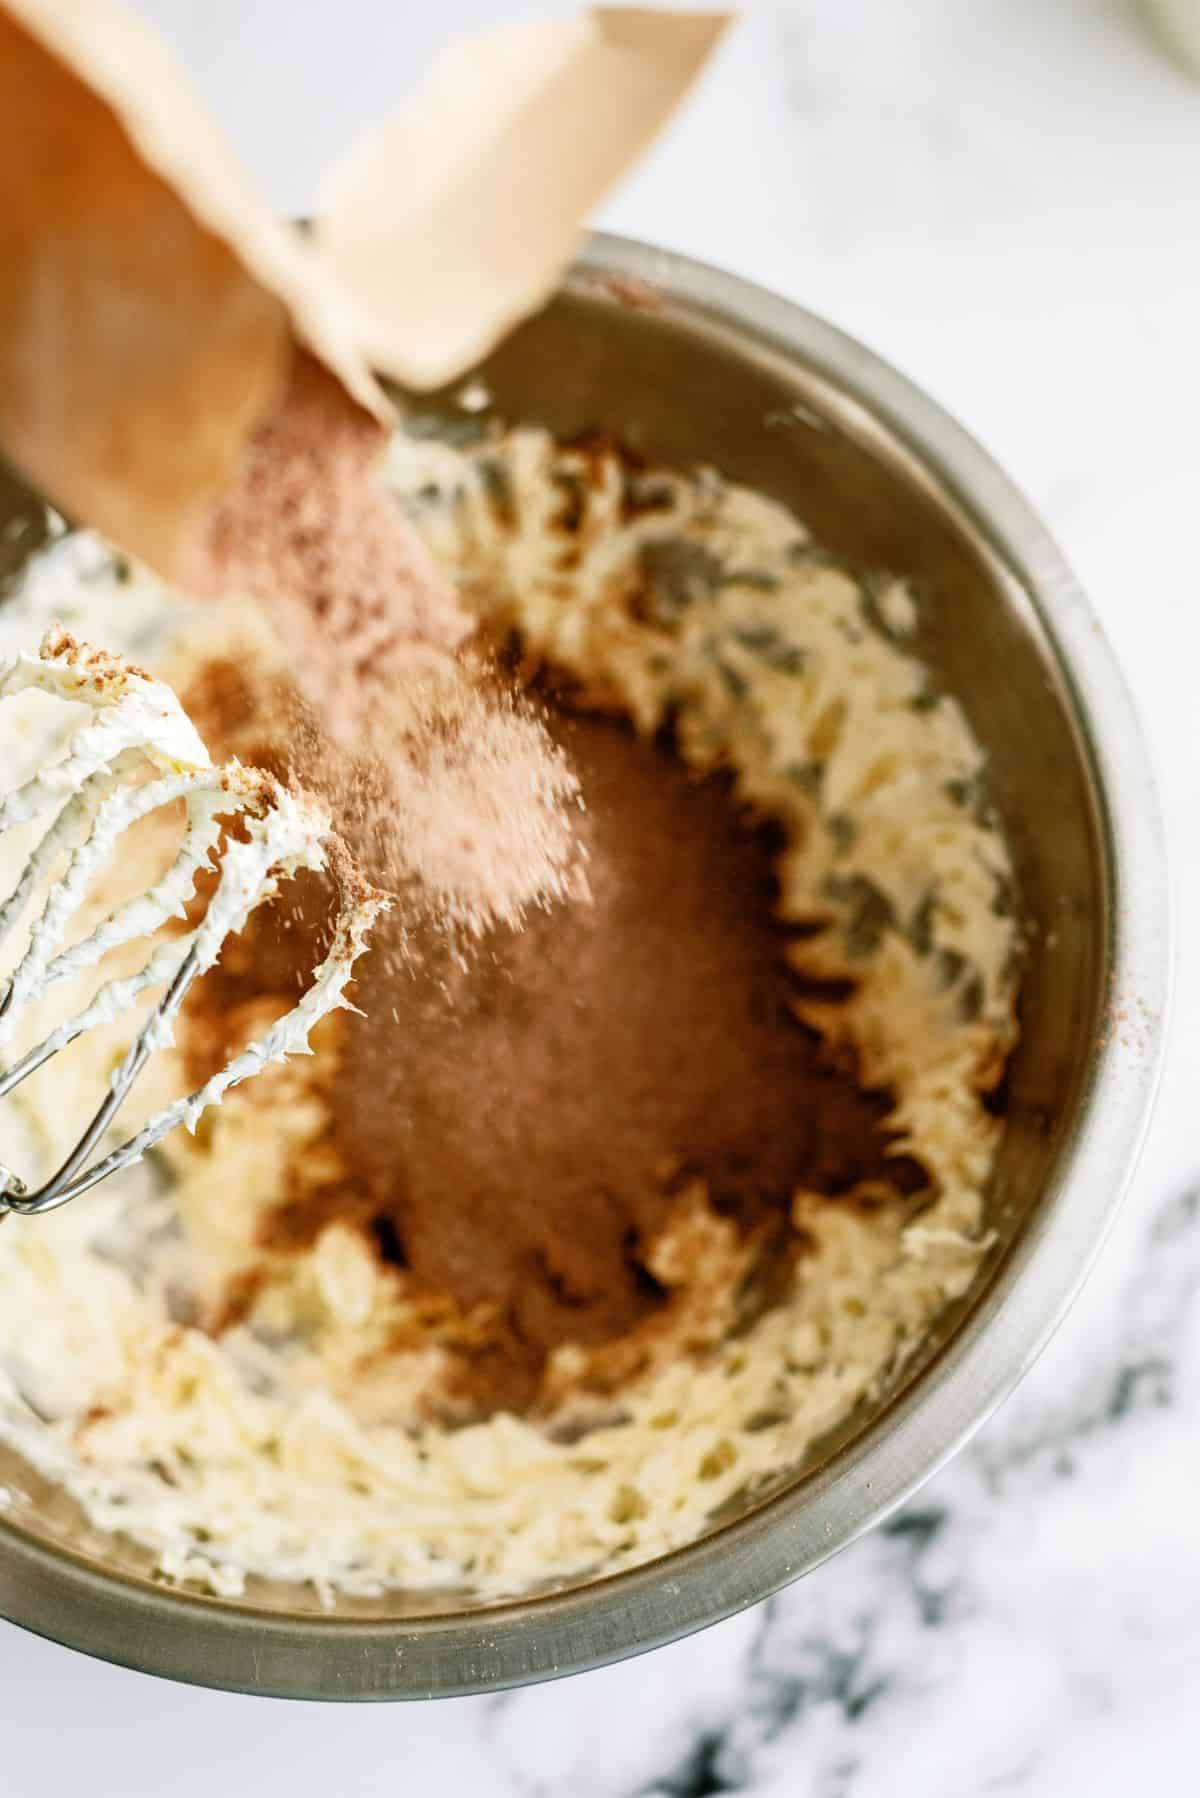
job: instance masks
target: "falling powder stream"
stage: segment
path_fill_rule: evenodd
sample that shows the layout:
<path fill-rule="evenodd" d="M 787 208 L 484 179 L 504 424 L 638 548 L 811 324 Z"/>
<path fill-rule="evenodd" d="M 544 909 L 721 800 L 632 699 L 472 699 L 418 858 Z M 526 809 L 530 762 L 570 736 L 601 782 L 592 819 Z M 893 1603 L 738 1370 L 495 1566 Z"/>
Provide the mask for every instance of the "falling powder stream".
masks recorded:
<path fill-rule="evenodd" d="M 582 891 L 581 855 L 574 826 L 579 800 L 577 780 L 529 701 L 505 688 L 467 645 L 473 623 L 373 470 L 386 435 L 374 421 L 349 407 L 336 383 L 310 359 L 299 358 L 284 403 L 251 440 L 238 481 L 212 515 L 203 585 L 255 595 L 269 611 L 285 649 L 296 693 L 278 699 L 292 716 L 271 721 L 285 727 L 296 778 L 322 793 L 372 879 L 453 928 L 477 934 L 497 923 L 517 924 L 528 907 Z"/>

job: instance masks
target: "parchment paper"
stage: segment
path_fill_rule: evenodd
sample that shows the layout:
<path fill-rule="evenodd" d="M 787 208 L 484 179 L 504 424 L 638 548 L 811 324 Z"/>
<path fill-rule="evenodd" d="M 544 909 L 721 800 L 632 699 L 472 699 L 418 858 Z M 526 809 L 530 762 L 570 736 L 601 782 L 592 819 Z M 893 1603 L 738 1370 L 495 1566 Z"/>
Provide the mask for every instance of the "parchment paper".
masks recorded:
<path fill-rule="evenodd" d="M 372 367 L 421 387 L 452 379 L 554 288 L 589 210 L 643 148 L 697 75 L 726 22 L 725 15 L 601 9 L 580 17 L 509 28 L 450 51 L 409 113 L 364 142 L 327 186 L 314 248 L 273 216 L 160 40 L 114 0 L 0 0 L 0 442 L 20 469 L 68 514 L 97 528 L 170 577 L 186 571 L 210 504 L 232 481 L 248 436 L 279 402 L 297 347 L 314 355 L 335 375 L 334 400 L 386 419 L 391 414 Z"/>
<path fill-rule="evenodd" d="M 729 21 L 728 14 L 667 12 L 636 8 L 599 8 L 579 17 L 510 26 L 451 48 L 439 61 L 424 92 L 404 115 L 364 140 L 325 185 L 317 223 L 317 246 L 355 307 L 361 343 L 373 365 L 415 389 L 430 388 L 449 380 L 493 347 L 506 331 L 549 298 L 571 258 L 588 215 L 655 136 L 696 79 Z"/>

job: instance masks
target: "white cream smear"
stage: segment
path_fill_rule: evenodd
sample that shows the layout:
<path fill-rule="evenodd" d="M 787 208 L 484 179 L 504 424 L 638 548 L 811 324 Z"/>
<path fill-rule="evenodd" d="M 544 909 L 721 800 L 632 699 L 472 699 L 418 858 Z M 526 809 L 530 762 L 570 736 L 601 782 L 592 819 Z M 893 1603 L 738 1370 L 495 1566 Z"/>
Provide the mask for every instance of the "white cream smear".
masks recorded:
<path fill-rule="evenodd" d="M 100 966 L 113 951 L 153 936 L 171 919 L 183 918 L 201 869 L 220 866 L 217 883 L 199 924 L 156 945 L 136 971 L 106 980 L 82 1010 L 70 1011 L 11 1065 L 11 1074 L 42 1065 L 89 1031 L 115 1025 L 148 989 L 169 989 L 187 965 L 197 978 L 215 963 L 227 937 L 242 931 L 250 914 L 300 868 L 323 869 L 330 822 L 320 805 L 234 762 L 217 769 L 172 691 L 116 655 L 80 644 L 60 626 L 47 632 L 36 655 L 20 652 L 0 669 L 0 700 L 35 691 L 87 708 L 93 716 L 68 738 L 62 758 L 45 763 L 0 803 L 0 838 L 51 813 L 51 822 L 32 850 L 0 913 L 0 947 L 39 894 L 43 903 L 8 979 L 0 1022 L 0 1053 L 31 1023 L 30 1011 L 51 985 Z M 382 901 L 371 895 L 343 908 L 328 952 L 301 1001 L 196 1091 L 161 1109 L 103 1162 L 108 1172 L 133 1164 L 180 1123 L 193 1131 L 200 1116 L 230 1089 L 291 1054 L 304 1053 L 314 1023 L 344 1001 L 344 990 Z M 94 882 L 128 829 L 178 800 L 186 810 L 182 840 L 167 870 L 151 889 L 121 903 L 68 948 L 62 945 Z M 152 1053 L 172 1046 L 171 1015 L 156 1010 L 139 1040 Z M 243 837 L 217 850 L 224 827 L 238 818 Z M 160 778 L 138 781 L 146 768 Z"/>
<path fill-rule="evenodd" d="M 1007 845 L 981 798 L 982 753 L 954 699 L 936 694 L 909 646 L 914 604 L 898 582 L 861 585 L 831 563 L 787 509 L 708 473 L 632 472 L 611 452 L 561 449 L 541 430 L 517 429 L 467 448 L 397 438 L 389 478 L 468 604 L 649 732 L 674 719 L 681 755 L 698 769 L 729 768 L 739 795 L 786 833 L 779 871 L 783 916 L 815 928 L 793 945 L 803 1021 L 855 1055 L 864 1083 L 893 1092 L 896 1153 L 918 1156 L 932 1183 L 920 1212 L 888 1189 L 848 1205 L 798 1190 L 792 1220 L 812 1240 L 785 1298 L 736 1338 L 651 1370 L 581 1437 L 557 1427 L 564 1419 L 499 1416 L 454 1430 L 430 1424 L 418 1401 L 437 1364 L 434 1345 L 394 1363 L 391 1408 L 382 1420 L 354 1400 L 358 1356 L 386 1341 L 399 1304 L 391 1277 L 350 1230 L 332 1224 L 280 1289 L 281 1331 L 207 1334 L 172 1311 L 181 1268 L 229 1250 L 280 1197 L 287 1159 L 313 1135 L 313 1096 L 285 1070 L 271 1075 L 270 1103 L 231 1091 L 205 1131 L 163 1144 L 174 1185 L 154 1196 L 118 1177 L 58 1214 L 0 1229 L 0 1434 L 77 1498 L 93 1523 L 148 1544 L 166 1573 L 233 1595 L 251 1573 L 312 1583 L 325 1595 L 462 1586 L 487 1597 L 640 1562 L 696 1537 L 717 1508 L 790 1466 L 912 1363 L 939 1312 L 972 1284 L 984 1250 L 983 1199 L 1000 1127 L 984 1103 L 1014 1039 L 1016 928 Z M 191 612 L 138 570 L 125 575 L 100 546 L 67 542 L 42 555 L 0 617 L 0 649 L 32 638 L 48 604 L 72 603 L 86 633 L 152 660 L 185 653 Z M 86 1058 L 28 1096 L 24 1120 L 53 1152 L 97 1067 Z M 670 1287 L 686 1258 L 721 1252 L 721 1243 L 662 1242 L 654 1274 Z M 36 732 L 14 729 L 9 767 L 37 762 Z M 849 980 L 854 996 L 836 1001 L 821 984 Z"/>

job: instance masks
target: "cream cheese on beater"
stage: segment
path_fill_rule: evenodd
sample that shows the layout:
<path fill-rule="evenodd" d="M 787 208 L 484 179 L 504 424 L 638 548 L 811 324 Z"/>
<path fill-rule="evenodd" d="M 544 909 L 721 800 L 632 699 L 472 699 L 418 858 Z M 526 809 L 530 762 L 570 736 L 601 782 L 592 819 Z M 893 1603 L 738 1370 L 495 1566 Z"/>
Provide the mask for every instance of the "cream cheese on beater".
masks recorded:
<path fill-rule="evenodd" d="M 59 759 L 47 759 L 0 804 L 0 837 L 52 811 L 52 822 L 20 871 L 0 914 L 0 942 L 40 891 L 43 903 L 9 976 L 0 1025 L 0 1049 L 20 1036 L 24 1052 L 8 1072 L 25 1076 L 90 1030 L 103 1030 L 124 1018 L 147 988 L 169 988 L 186 965 L 197 978 L 215 963 L 227 938 L 242 931 L 251 912 L 300 868 L 324 869 L 330 829 L 327 813 L 314 800 L 235 762 L 217 769 L 172 690 L 117 655 L 79 643 L 60 626 L 47 631 L 36 655 L 21 650 L 0 669 L 0 701 L 31 690 L 87 706 L 93 717 L 72 732 Z M 180 1122 L 193 1130 L 200 1115 L 229 1089 L 289 1055 L 306 1051 L 312 1026 L 339 1004 L 371 924 L 385 901 L 364 885 L 339 913 L 332 946 L 300 1001 L 199 1089 L 160 1109 L 108 1160 L 130 1166 Z M 187 812 L 182 843 L 168 871 L 148 892 L 119 905 L 69 948 L 61 948 L 96 879 L 130 826 L 181 799 Z M 52 983 L 101 964 L 111 951 L 144 938 L 153 942 L 141 968 L 106 979 L 89 1001 L 39 1036 L 27 1013 Z M 156 932 L 172 918 L 183 918 L 201 868 L 215 866 L 217 880 L 201 921 L 187 932 L 153 943 Z M 155 1009 L 141 1035 L 142 1046 L 154 1054 L 173 1043 L 172 1014 Z M 242 835 L 217 849 L 222 826 L 237 817 Z M 170 770 L 160 779 L 136 785 L 136 776 L 144 768 Z M 123 1062 L 112 1080 L 124 1078 Z"/>

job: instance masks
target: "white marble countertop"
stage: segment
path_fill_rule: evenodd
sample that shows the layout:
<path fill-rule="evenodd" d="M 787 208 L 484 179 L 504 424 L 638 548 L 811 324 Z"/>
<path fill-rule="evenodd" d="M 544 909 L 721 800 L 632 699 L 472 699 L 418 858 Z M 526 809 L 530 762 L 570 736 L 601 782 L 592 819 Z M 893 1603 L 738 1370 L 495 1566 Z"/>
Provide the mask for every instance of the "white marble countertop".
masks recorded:
<path fill-rule="evenodd" d="M 966 1452 L 884 1528 L 772 1602 L 682 1644 L 602 1672 L 524 1693 L 401 1708 L 290 1706 L 177 1688 L 96 1664 L 0 1624 L 0 1791 L 24 1798 L 88 1788 L 189 1798 L 258 1791 L 308 1798 L 395 1791 L 601 1798 L 752 1792 L 762 1798 L 959 1798 L 1004 1791 L 1030 1798 L 1190 1798 L 1200 1787 L 1200 1142 L 1195 1125 L 1200 1047 L 1200 829 L 1196 659 L 1200 654 L 1200 345 L 1200 91 L 1158 54 L 1131 6 L 1112 0 L 766 0 L 753 4 L 706 88 L 601 222 L 731 267 L 820 311 L 893 361 L 959 417 L 1026 488 L 1090 587 L 1148 722 L 1164 775 L 1182 923 L 1176 1023 L 1156 1126 L 1120 1225 L 1084 1298 L 1018 1394 Z M 506 15 L 504 0 L 448 0 L 422 8 L 378 0 L 145 0 L 144 10 L 168 30 L 278 204 L 302 209 L 326 160 L 409 88 L 438 41 Z"/>

